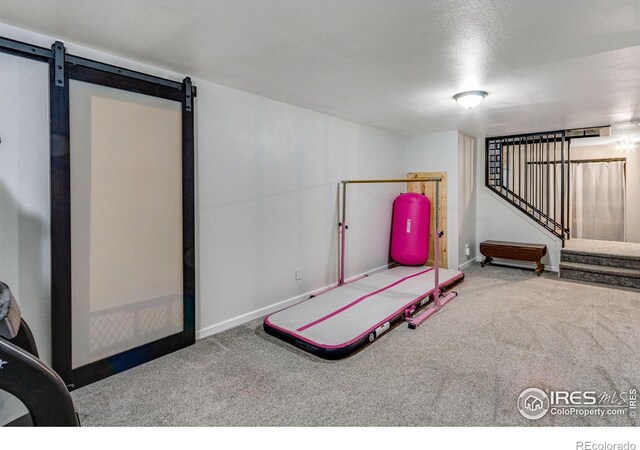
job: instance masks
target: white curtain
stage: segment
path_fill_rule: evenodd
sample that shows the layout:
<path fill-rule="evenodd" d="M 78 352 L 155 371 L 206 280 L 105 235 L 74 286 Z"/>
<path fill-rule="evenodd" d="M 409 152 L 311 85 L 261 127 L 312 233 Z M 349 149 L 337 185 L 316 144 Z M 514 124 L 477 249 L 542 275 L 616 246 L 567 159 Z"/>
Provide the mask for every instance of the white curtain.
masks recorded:
<path fill-rule="evenodd" d="M 611 162 L 575 163 L 571 164 L 571 211 L 572 215 L 571 226 L 571 237 L 575 238 L 620 241 L 625 241 L 625 163 L 621 161 Z"/>

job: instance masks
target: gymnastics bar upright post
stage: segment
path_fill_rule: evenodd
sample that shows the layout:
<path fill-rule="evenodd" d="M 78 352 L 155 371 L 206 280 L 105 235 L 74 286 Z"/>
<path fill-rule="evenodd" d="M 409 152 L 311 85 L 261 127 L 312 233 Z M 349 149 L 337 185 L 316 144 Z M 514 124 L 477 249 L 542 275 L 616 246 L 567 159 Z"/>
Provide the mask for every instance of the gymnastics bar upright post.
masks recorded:
<path fill-rule="evenodd" d="M 346 241 L 346 231 L 348 228 L 346 219 L 347 184 L 399 183 L 422 182 L 434 182 L 436 185 L 436 218 L 434 242 L 434 276 L 433 305 L 428 308 L 416 316 L 411 316 L 412 311 L 405 311 L 405 319 L 408 323 L 409 328 L 415 329 L 457 296 L 455 292 L 448 292 L 443 295 L 440 288 L 439 281 L 440 251 L 440 239 L 444 233 L 439 229 L 439 189 L 442 178 L 438 177 L 431 177 L 427 178 L 403 179 L 380 179 L 358 180 L 342 180 L 338 185 L 338 193 L 342 185 L 342 197 L 341 220 L 338 225 L 340 241 L 339 250 L 339 275 L 338 286 L 345 284 L 345 263 Z"/>

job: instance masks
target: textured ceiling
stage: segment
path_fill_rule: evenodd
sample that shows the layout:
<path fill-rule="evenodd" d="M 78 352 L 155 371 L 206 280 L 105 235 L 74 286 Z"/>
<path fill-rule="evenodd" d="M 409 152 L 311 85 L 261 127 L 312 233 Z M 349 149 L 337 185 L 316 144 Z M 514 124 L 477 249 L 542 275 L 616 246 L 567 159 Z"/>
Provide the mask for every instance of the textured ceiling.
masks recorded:
<path fill-rule="evenodd" d="M 377 127 L 409 134 L 457 129 L 476 134 L 492 135 L 614 123 L 621 136 L 633 137 L 637 131 L 623 123 L 640 116 L 640 0 L 522 0 L 448 1 L 426 0 L 92 0 L 1 0 L 0 22 L 18 26 L 281 101 Z M 483 88 L 491 95 L 475 110 L 462 110 L 451 98 L 456 92 Z"/>

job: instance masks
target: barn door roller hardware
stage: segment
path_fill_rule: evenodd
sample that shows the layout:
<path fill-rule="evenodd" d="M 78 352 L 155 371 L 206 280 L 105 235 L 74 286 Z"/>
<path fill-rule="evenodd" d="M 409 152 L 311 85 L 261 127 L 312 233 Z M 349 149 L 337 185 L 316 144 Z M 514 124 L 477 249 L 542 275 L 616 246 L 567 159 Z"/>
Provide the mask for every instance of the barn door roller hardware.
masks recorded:
<path fill-rule="evenodd" d="M 193 99 L 193 94 L 191 78 L 190 77 L 186 77 L 183 81 L 184 86 L 185 98 L 185 108 L 187 112 L 191 112 L 192 111 Z"/>
<path fill-rule="evenodd" d="M 145 82 L 156 84 L 181 91 L 184 89 L 185 82 L 176 81 L 97 61 L 67 53 L 63 42 L 55 41 L 51 48 L 40 47 L 0 36 L 0 53 L 6 53 L 47 63 L 54 62 L 54 87 L 65 88 L 65 65 L 71 65 L 98 70 L 112 74 L 124 76 Z M 189 79 L 191 87 L 189 91 L 190 95 L 186 99 L 188 113 L 193 110 L 193 97 L 197 97 L 197 89 Z"/>
<path fill-rule="evenodd" d="M 59 41 L 55 41 L 52 47 L 54 59 L 54 64 L 55 86 L 58 87 L 64 87 L 65 84 L 64 79 L 65 53 L 65 48 L 63 43 Z"/>

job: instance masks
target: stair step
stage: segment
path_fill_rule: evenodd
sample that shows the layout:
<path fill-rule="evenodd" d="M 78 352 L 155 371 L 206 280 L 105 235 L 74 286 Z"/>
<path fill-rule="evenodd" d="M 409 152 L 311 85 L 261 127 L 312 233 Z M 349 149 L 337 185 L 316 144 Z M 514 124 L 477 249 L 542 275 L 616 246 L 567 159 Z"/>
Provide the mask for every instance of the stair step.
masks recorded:
<path fill-rule="evenodd" d="M 596 240 L 570 239 L 566 243 L 561 252 L 561 262 L 567 262 L 623 268 L 636 270 L 640 270 L 640 244 L 634 243 Z"/>
<path fill-rule="evenodd" d="M 564 278 L 618 286 L 630 287 L 640 289 L 640 270 L 616 267 L 570 262 L 560 262 L 560 277 Z"/>
<path fill-rule="evenodd" d="M 606 258 L 616 258 L 630 260 L 640 261 L 640 243 L 610 241 L 575 239 L 571 239 L 565 242 L 566 247 L 562 249 L 562 253 L 596 256 Z"/>
<path fill-rule="evenodd" d="M 590 265 L 637 270 L 640 270 L 640 258 L 626 256 L 595 254 L 561 250 L 561 262 L 574 263 L 578 263 Z"/>
<path fill-rule="evenodd" d="M 625 276 L 636 278 L 640 278 L 640 270 L 616 267 L 610 267 L 598 265 L 586 264 L 582 263 L 562 262 L 560 265 L 561 268 L 597 273 L 616 275 Z"/>

